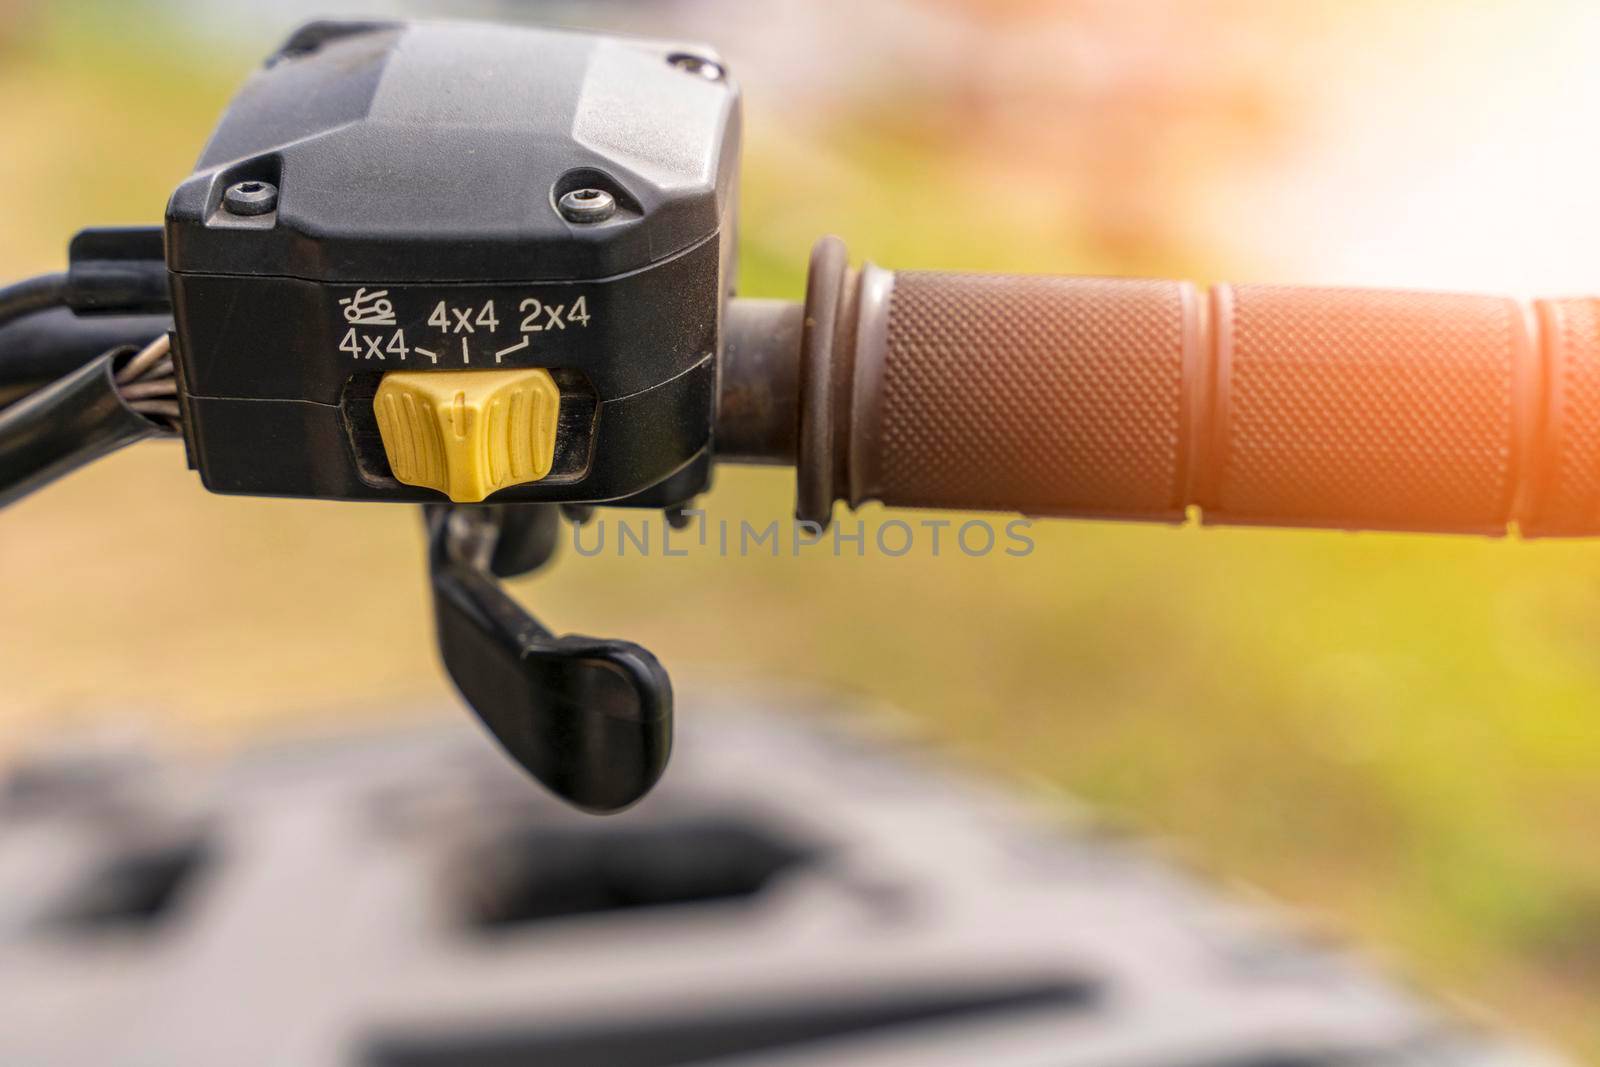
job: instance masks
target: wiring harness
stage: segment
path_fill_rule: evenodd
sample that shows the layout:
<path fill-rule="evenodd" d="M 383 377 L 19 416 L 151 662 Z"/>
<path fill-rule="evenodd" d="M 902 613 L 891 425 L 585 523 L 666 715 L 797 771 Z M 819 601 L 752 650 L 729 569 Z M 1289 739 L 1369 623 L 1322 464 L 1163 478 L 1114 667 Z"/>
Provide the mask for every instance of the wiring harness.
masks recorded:
<path fill-rule="evenodd" d="M 0 288 L 0 507 L 90 462 L 138 440 L 180 433 L 180 408 L 167 318 L 165 288 L 159 260 L 149 258 L 149 237 L 138 235 L 133 256 L 106 255 L 107 248 L 122 253 L 130 244 L 127 231 L 88 231 L 74 243 L 73 267 L 68 272 L 43 275 Z"/>

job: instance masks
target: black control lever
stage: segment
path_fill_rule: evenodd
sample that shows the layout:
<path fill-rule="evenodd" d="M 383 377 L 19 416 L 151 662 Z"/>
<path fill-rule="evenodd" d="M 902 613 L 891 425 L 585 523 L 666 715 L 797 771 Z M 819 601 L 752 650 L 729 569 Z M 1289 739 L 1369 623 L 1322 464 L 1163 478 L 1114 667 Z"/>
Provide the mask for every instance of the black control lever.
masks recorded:
<path fill-rule="evenodd" d="M 641 798 L 663 774 L 672 744 L 672 693 L 669 677 L 654 655 L 634 643 L 575 635 L 555 636 L 508 595 L 498 577 L 531 571 L 544 563 L 554 550 L 559 519 L 554 505 L 462 506 L 438 505 L 425 508 L 429 539 L 429 566 L 441 658 L 459 691 L 500 744 L 532 775 L 565 800 L 593 812 L 616 812 Z"/>

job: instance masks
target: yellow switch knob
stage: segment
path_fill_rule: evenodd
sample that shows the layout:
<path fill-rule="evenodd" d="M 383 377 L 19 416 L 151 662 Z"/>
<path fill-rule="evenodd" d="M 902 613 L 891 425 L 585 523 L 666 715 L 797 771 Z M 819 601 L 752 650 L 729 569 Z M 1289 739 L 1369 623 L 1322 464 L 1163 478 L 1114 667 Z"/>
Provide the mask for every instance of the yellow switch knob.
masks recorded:
<path fill-rule="evenodd" d="M 457 503 L 474 503 L 507 486 L 539 480 L 549 474 L 553 461 L 560 392 L 548 371 L 534 367 L 514 370 L 395 372 L 384 375 L 374 400 L 374 411 L 391 470 L 399 482 L 440 490 Z"/>

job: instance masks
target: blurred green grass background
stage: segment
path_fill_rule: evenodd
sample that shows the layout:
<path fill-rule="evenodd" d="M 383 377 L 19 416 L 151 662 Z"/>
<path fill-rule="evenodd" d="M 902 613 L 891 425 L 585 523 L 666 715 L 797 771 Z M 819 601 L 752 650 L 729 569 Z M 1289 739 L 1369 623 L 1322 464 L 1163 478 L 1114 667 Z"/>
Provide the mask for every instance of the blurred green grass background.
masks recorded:
<path fill-rule="evenodd" d="M 702 685 L 733 672 L 817 682 L 905 708 L 940 742 L 1009 776 L 1059 785 L 1144 832 L 1171 838 L 1211 871 L 1261 886 L 1386 955 L 1426 982 L 1600 1063 L 1600 727 L 1600 557 L 1586 544 L 1061 523 L 1036 525 L 1031 557 L 773 558 L 568 558 L 521 589 L 557 627 L 636 638 Z M 222 744 L 284 726 L 385 717 L 393 708 L 442 701 L 424 606 L 418 521 L 405 509 L 207 497 L 174 447 L 155 444 L 113 458 L 8 511 L 0 525 L 0 743 L 105 722 L 139 722 L 179 743 Z M 66 237 L 82 224 L 153 221 L 253 57 L 176 37 L 162 21 L 109 5 L 65 6 L 18 16 L 0 43 L 0 272 L 9 277 L 59 267 Z M 1045 224 L 1002 228 L 960 207 L 1010 165 L 952 145 L 937 122 L 907 123 L 866 103 L 800 138 L 769 124 L 753 99 L 744 195 L 743 292 L 798 297 L 809 242 L 826 229 L 845 234 L 855 254 L 886 264 L 1080 272 L 1183 271 L 1205 251 L 1112 240 L 1064 214 Z M 712 519 L 765 521 L 789 513 L 793 478 L 780 472 L 725 472 L 704 505 Z"/>

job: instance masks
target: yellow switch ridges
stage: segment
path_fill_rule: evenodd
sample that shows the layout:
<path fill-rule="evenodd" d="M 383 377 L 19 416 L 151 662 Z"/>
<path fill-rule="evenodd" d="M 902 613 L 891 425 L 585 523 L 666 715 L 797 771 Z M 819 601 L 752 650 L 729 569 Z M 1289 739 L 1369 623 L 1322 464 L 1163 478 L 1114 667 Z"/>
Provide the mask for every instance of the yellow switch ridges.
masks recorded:
<path fill-rule="evenodd" d="M 525 368 L 516 370 L 393 372 L 384 375 L 374 400 L 374 411 L 392 473 L 402 483 L 440 490 L 456 503 L 474 503 L 507 486 L 538 480 L 549 474 L 553 461 L 560 392 L 550 374 L 544 369 Z"/>

